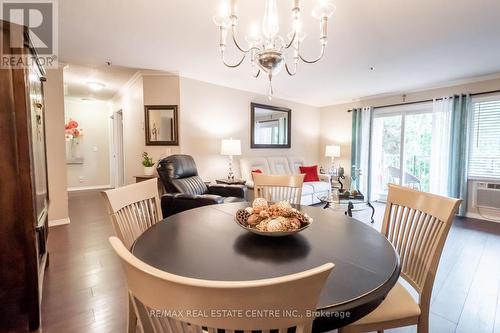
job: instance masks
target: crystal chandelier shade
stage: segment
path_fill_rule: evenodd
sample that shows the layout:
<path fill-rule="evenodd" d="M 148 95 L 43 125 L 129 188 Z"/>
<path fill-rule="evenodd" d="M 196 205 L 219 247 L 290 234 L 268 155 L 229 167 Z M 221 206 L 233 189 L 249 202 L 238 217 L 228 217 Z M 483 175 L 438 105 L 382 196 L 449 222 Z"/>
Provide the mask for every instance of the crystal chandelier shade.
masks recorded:
<path fill-rule="evenodd" d="M 249 54 L 253 76 L 258 77 L 262 71 L 268 76 L 269 82 L 268 96 L 271 100 L 273 93 L 272 78 L 284 68 L 290 76 L 296 75 L 297 66 L 300 61 L 310 64 L 318 62 L 323 57 L 327 43 L 328 20 L 335 11 L 335 5 L 329 0 L 319 0 L 318 5 L 312 10 L 312 16 L 320 21 L 320 55 L 315 59 L 307 59 L 302 56 L 300 47 L 307 35 L 302 29 L 300 17 L 300 0 L 292 0 L 291 16 L 292 20 L 292 31 L 287 34 L 285 39 L 279 35 L 280 30 L 277 6 L 277 0 L 266 0 L 262 26 L 262 36 L 258 31 L 258 27 L 252 27 L 251 32 L 246 36 L 247 48 L 241 46 L 237 39 L 238 16 L 237 11 L 237 0 L 222 0 L 218 13 L 213 18 L 214 22 L 219 28 L 219 49 L 222 61 L 227 67 L 235 68 L 241 65 Z M 242 57 L 234 63 L 228 63 L 225 58 L 225 52 L 227 45 L 228 32 L 237 49 L 242 53 Z M 288 64 L 285 51 L 292 48 L 292 65 Z"/>

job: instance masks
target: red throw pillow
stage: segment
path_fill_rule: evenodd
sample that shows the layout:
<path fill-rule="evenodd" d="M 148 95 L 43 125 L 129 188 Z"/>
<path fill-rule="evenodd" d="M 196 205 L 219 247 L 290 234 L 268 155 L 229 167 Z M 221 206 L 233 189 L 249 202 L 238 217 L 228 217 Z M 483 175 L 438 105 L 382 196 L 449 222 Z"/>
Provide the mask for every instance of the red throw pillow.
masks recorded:
<path fill-rule="evenodd" d="M 313 165 L 315 166 L 300 166 L 299 169 L 301 174 L 305 174 L 304 181 L 305 182 L 313 182 L 318 181 L 320 180 L 318 175 L 317 166 L 318 165 Z"/>

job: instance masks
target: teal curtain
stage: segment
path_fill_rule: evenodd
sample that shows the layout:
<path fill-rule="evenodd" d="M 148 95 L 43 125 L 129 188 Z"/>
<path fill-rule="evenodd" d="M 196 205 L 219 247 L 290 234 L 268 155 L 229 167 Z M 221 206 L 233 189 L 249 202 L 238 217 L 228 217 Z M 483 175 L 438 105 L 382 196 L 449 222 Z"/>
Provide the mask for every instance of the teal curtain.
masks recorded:
<path fill-rule="evenodd" d="M 455 95 L 453 102 L 453 108 L 451 116 L 450 139 L 449 181 L 448 184 L 448 192 L 451 197 L 462 199 L 462 203 L 459 209 L 458 216 L 465 216 L 467 209 L 467 172 L 468 166 L 469 126 L 472 112 L 470 95 Z"/>
<path fill-rule="evenodd" d="M 352 109 L 352 133 L 351 156 L 351 177 L 355 174 L 356 168 L 359 168 L 361 164 L 361 144 L 362 140 L 361 136 L 362 122 L 362 108 Z M 359 177 L 351 178 L 351 188 L 359 189 Z"/>
<path fill-rule="evenodd" d="M 351 189 L 360 190 L 369 201 L 370 197 L 370 157 L 370 148 L 373 107 L 365 107 L 351 110 L 352 114 L 352 128 L 351 163 L 351 178 Z"/>

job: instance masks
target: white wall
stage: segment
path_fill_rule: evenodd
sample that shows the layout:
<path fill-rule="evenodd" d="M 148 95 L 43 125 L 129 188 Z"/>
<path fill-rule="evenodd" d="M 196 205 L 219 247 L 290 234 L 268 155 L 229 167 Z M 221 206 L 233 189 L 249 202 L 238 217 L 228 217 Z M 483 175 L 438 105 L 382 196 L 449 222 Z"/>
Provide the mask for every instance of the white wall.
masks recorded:
<path fill-rule="evenodd" d="M 57 221 L 57 223 L 68 222 L 68 206 L 67 183 L 66 177 L 60 177 L 66 173 L 66 167 L 64 137 L 64 102 L 63 73 L 63 69 L 49 69 L 47 72 L 47 80 L 44 86 L 44 94 L 46 109 L 45 113 L 46 121 L 46 138 L 48 182 L 50 199 L 49 214 L 49 222 Z"/>
<path fill-rule="evenodd" d="M 242 144 L 242 156 L 303 156 L 309 164 L 317 164 L 320 150 L 320 112 L 319 108 L 277 99 L 270 101 L 265 96 L 180 77 L 180 143 L 182 153 L 192 155 L 195 159 L 200 174 L 203 179 L 212 181 L 227 175 L 227 157 L 220 155 L 220 140 L 227 138 L 240 139 Z M 292 137 L 291 141 L 292 149 L 250 149 L 250 106 L 251 102 L 291 108 Z M 239 158 L 235 157 L 235 168 L 238 175 L 239 172 Z"/>
<path fill-rule="evenodd" d="M 180 146 L 145 146 L 145 122 L 144 105 L 179 105 L 179 78 L 168 74 L 162 75 L 147 75 L 137 74 L 131 80 L 112 100 L 112 112 L 122 110 L 123 114 L 124 146 L 124 164 L 125 184 L 135 183 L 135 176 L 143 174 L 142 158 L 141 156 L 143 152 L 148 152 L 153 158 L 156 163 L 159 159 L 175 153 L 180 153 Z"/>
<path fill-rule="evenodd" d="M 325 146 L 334 144 L 340 146 L 340 157 L 334 159 L 334 163 L 336 167 L 340 164 L 345 170 L 347 180 L 350 174 L 351 154 L 351 142 L 352 138 L 351 115 L 344 106 L 333 106 L 331 107 L 321 109 L 320 114 L 321 121 L 320 136 L 320 158 L 323 165 L 328 169 L 331 164 L 331 158 L 325 156 Z"/>
<path fill-rule="evenodd" d="M 112 112 L 122 110 L 123 118 L 123 135 L 124 157 L 124 166 L 125 184 L 129 184 L 134 182 L 133 176 L 142 174 L 140 160 L 144 144 L 144 121 L 143 84 L 142 77 L 137 77 L 128 86 L 124 87 L 120 93 L 113 98 L 112 107 Z"/>
<path fill-rule="evenodd" d="M 106 187 L 110 185 L 109 149 L 110 127 L 110 122 L 109 117 L 111 113 L 111 106 L 109 102 L 103 101 L 95 101 L 89 102 L 73 98 L 65 98 L 65 118 L 66 122 L 71 118 L 79 123 L 79 127 L 83 130 L 84 134 L 79 140 L 79 151 L 84 160 L 84 164 L 77 164 L 67 165 L 67 178 L 68 188 L 90 187 L 101 186 Z"/>

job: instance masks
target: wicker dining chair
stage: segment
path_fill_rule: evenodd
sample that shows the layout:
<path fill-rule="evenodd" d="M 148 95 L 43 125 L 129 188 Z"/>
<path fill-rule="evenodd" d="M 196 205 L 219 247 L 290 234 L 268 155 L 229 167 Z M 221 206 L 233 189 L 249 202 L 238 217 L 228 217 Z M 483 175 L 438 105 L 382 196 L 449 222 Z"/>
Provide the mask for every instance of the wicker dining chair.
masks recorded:
<path fill-rule="evenodd" d="M 147 229 L 158 222 L 163 219 L 158 193 L 157 178 L 102 192 L 108 210 L 115 234 L 125 245 L 129 249 L 136 239 Z M 128 326 L 128 332 L 131 333 L 136 331 L 137 318 L 132 303 L 131 297 L 129 301 Z"/>
<path fill-rule="evenodd" d="M 381 231 L 393 245 L 400 257 L 401 269 L 401 277 L 419 294 L 418 304 L 402 284 L 397 283 L 378 307 L 366 316 L 350 325 L 339 329 L 339 333 L 363 332 L 375 331 L 380 332 L 387 329 L 411 325 L 417 325 L 417 333 L 427 333 L 429 329 L 429 311 L 432 289 L 442 250 L 455 215 L 462 200 L 449 198 L 428 193 L 421 192 L 397 185 L 389 184 L 389 190 L 384 219 Z"/>
<path fill-rule="evenodd" d="M 253 173 L 254 189 L 255 197 L 261 197 L 273 202 L 284 201 L 288 201 L 293 204 L 300 204 L 303 181 L 305 176 L 304 174 L 294 175 L 269 175 L 257 173 Z"/>
<path fill-rule="evenodd" d="M 299 273 L 269 279 L 246 281 L 212 281 L 183 277 L 159 270 L 141 261 L 130 253 L 118 238 L 110 237 L 110 243 L 121 260 L 126 275 L 130 295 L 147 309 L 149 316 L 139 317 L 140 327 L 149 324 L 155 333 L 201 333 L 203 327 L 210 333 L 215 333 L 221 328 L 227 332 L 260 330 L 265 333 L 272 329 L 278 329 L 280 333 L 286 333 L 288 328 L 295 327 L 298 333 L 310 333 L 316 307 L 322 288 L 334 266 L 330 263 Z M 224 315 L 225 311 L 231 311 L 232 315 Z"/>

